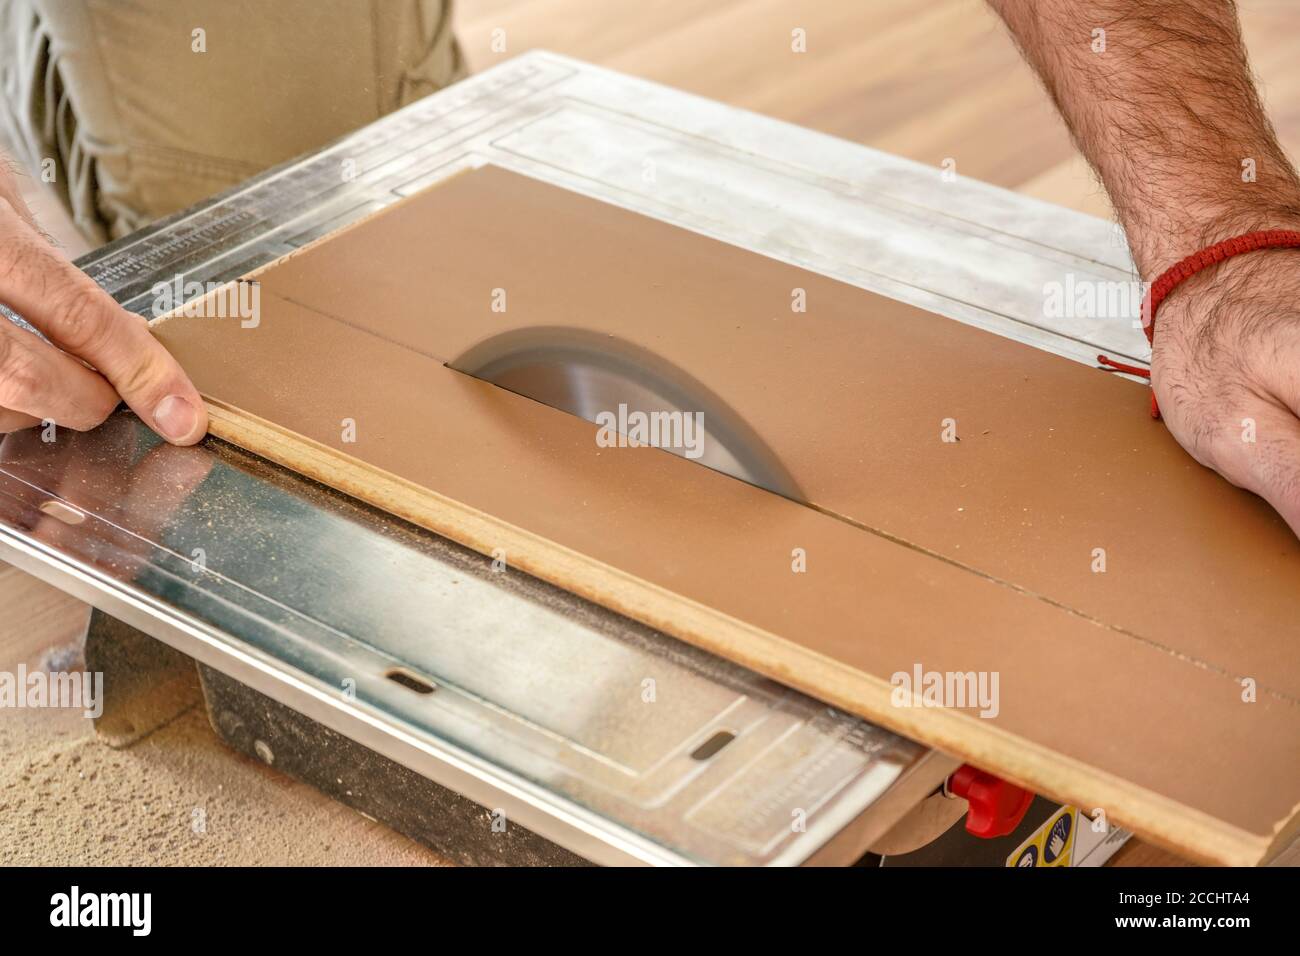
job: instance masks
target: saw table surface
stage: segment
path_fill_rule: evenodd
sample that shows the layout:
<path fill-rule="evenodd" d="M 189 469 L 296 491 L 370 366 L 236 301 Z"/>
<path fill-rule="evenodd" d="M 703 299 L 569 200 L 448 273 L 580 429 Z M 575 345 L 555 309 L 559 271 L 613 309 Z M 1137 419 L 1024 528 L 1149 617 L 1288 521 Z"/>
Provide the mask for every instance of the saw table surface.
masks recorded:
<path fill-rule="evenodd" d="M 723 731 L 779 767 L 767 779 L 794 779 L 821 808 L 821 840 L 924 757 L 922 749 L 748 673 L 535 584 L 502 582 L 462 552 L 217 444 L 190 451 L 154 447 L 131 416 L 122 413 L 106 428 L 50 451 L 9 443 L 0 464 L 0 539 L 9 558 L 71 589 L 377 748 L 458 784 L 481 802 L 508 801 L 513 816 L 599 860 L 798 861 L 812 842 L 780 839 L 785 822 L 762 815 L 774 805 L 742 773 L 722 773 L 741 805 L 702 811 L 697 799 L 658 814 L 674 784 L 671 766 Z M 287 166 L 82 261 L 83 267 L 131 309 L 150 314 L 160 278 L 213 283 L 232 279 L 457 172 L 489 161 L 1086 363 L 1100 350 L 1141 361 L 1146 353 L 1141 333 L 1130 324 L 1044 318 L 1042 286 L 1067 271 L 1082 280 L 1128 281 L 1127 253 L 1109 224 L 958 178 L 935 189 L 938 171 L 550 55 L 532 53 L 427 99 L 302 162 Z M 641 698 L 601 693 L 651 668 L 694 690 L 697 706 L 679 709 L 654 741 L 628 739 L 618 710 Z M 429 675 L 437 682 L 439 710 L 387 679 L 395 668 Z M 52 497 L 73 505 L 86 519 L 72 527 L 32 513 Z M 432 658 L 428 638 L 431 595 L 445 624 Z M 214 523 L 222 529 L 218 554 L 193 546 Z M 788 758 L 772 747 L 792 733 L 805 738 Z M 573 683 L 575 658 L 602 676 Z M 508 655 L 486 637 L 512 632 Z M 528 658 L 518 657 L 521 632 L 534 638 Z M 610 771 L 628 783 L 608 800 Z M 820 777 L 800 771 L 810 748 Z M 540 679 L 555 695 L 529 695 Z"/>

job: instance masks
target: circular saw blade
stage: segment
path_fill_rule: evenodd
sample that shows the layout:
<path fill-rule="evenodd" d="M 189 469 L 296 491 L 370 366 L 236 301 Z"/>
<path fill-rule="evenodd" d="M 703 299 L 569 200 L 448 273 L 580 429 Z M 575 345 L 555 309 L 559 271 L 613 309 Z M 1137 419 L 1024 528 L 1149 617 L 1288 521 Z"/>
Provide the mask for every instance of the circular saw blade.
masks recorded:
<path fill-rule="evenodd" d="M 782 496 L 806 503 L 799 486 L 775 453 L 732 407 L 700 382 L 650 350 L 614 336 L 575 328 L 550 326 L 518 329 L 495 335 L 476 344 L 447 366 L 541 403 L 597 424 L 646 420 L 656 414 L 694 415 L 700 433 L 692 444 L 650 442 L 658 447 Z"/>

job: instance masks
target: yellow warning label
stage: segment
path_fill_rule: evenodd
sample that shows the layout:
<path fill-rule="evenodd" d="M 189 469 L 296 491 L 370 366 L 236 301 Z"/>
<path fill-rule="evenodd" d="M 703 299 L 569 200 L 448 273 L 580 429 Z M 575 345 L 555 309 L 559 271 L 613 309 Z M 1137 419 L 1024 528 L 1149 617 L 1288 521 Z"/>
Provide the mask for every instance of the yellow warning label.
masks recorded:
<path fill-rule="evenodd" d="M 1076 807 L 1062 807 L 1039 827 L 1032 835 L 1007 857 L 1006 867 L 1071 867 L 1078 819 L 1078 813 Z"/>

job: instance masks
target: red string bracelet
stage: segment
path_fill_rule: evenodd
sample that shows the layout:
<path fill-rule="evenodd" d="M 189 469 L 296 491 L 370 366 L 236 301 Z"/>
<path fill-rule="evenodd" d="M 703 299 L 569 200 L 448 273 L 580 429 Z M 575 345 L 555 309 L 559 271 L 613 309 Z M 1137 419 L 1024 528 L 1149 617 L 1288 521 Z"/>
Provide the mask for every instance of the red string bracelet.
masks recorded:
<path fill-rule="evenodd" d="M 1300 230 L 1264 230 L 1244 234 L 1216 243 L 1185 258 L 1166 270 L 1152 283 L 1142 303 L 1143 327 L 1149 343 L 1154 343 L 1156 313 L 1160 305 L 1178 284 L 1200 271 L 1238 254 L 1271 248 L 1300 248 Z M 1118 362 L 1103 355 L 1098 355 L 1097 361 L 1105 367 L 1150 379 L 1151 370 Z M 1161 417 L 1154 390 L 1151 392 L 1151 415 L 1155 420 Z"/>

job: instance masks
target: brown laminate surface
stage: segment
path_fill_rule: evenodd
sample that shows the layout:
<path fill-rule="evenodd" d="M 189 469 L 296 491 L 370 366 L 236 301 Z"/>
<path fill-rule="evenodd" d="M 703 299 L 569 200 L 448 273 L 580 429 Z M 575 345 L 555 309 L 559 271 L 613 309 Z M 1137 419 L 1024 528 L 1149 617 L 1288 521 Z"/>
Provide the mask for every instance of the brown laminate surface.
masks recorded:
<path fill-rule="evenodd" d="M 1143 388 L 953 321 L 490 166 L 458 177 L 261 272 L 262 323 L 249 330 L 230 320 L 168 318 L 155 329 L 211 399 L 499 523 L 512 563 L 924 740 L 985 759 L 1052 794 L 1091 806 L 1101 797 L 1135 803 L 1111 812 L 1118 820 L 1165 800 L 1192 819 L 1269 840 L 1300 803 L 1300 672 L 1292 650 L 1300 609 L 1300 546 L 1265 504 L 1194 464 L 1144 412 Z M 532 325 L 570 325 L 635 341 L 707 384 L 770 443 L 817 507 L 799 505 L 655 449 L 598 448 L 593 425 L 447 369 L 442 362 L 496 332 Z M 917 666 L 940 671 L 998 671 L 1001 709 L 994 719 L 888 706 L 889 675 Z M 723 637 L 676 616 L 673 601 L 716 614 Z M 791 288 L 808 290 L 808 313 L 790 313 Z M 941 442 L 941 419 L 956 418 L 961 442 Z M 1258 702 L 1242 703 L 1240 677 L 1257 680 Z M 1106 574 L 1090 571 L 1093 547 L 1108 553 Z M 807 551 L 808 572 L 792 573 L 792 549 Z M 507 311 L 492 312 L 493 289 L 507 290 Z M 476 532 L 467 543 L 491 553 L 491 536 Z M 356 442 L 342 441 L 344 419 L 356 422 Z M 346 488 L 366 498 L 364 480 Z"/>

